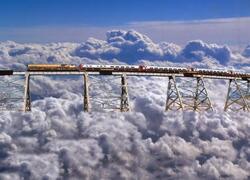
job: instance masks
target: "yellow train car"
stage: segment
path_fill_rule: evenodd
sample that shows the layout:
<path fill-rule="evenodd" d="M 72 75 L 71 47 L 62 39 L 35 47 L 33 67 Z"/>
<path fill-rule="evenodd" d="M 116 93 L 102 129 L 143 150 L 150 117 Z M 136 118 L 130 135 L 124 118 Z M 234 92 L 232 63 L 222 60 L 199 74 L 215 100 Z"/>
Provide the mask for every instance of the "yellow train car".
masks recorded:
<path fill-rule="evenodd" d="M 29 64 L 28 67 L 28 71 L 79 71 L 79 70 L 78 66 L 70 64 Z"/>

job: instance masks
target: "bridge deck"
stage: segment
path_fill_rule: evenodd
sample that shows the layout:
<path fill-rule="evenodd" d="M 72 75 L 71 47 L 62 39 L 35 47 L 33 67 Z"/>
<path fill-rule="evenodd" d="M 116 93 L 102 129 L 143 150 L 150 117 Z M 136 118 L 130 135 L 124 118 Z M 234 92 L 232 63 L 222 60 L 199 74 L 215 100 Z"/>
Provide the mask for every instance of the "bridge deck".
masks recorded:
<path fill-rule="evenodd" d="M 128 76 L 150 76 L 167 77 L 171 76 L 182 77 L 199 77 L 215 79 L 237 79 L 250 80 L 250 74 L 241 74 L 237 75 L 231 74 L 233 75 L 227 74 L 228 75 L 216 73 L 210 73 L 202 74 L 204 73 L 195 74 L 191 74 L 191 73 L 188 75 L 184 73 L 179 73 L 173 72 L 167 73 L 147 72 L 112 72 L 108 74 L 104 74 L 101 72 L 91 71 L 87 72 L 81 71 L 27 71 L 25 72 L 13 72 L 13 75 L 24 75 L 27 73 L 30 75 L 34 76 L 45 75 L 83 75 L 86 73 L 88 73 L 88 75 L 110 75 L 119 76 L 125 73 Z"/>
<path fill-rule="evenodd" d="M 131 76 L 166 77 L 168 80 L 167 96 L 165 110 L 177 110 L 181 109 L 184 110 L 193 109 L 194 111 L 207 110 L 214 110 L 204 83 L 203 78 L 214 79 L 228 79 L 229 83 L 228 91 L 224 108 L 225 111 L 229 109 L 238 111 L 239 110 L 249 111 L 250 109 L 249 101 L 250 85 L 250 73 L 243 73 L 239 71 L 229 71 L 209 70 L 175 69 L 163 71 L 161 70 L 149 70 L 121 69 L 121 71 L 116 70 L 104 69 L 93 70 L 87 69 L 89 70 L 49 70 L 27 71 L 19 72 L 11 70 L 0 70 L 0 76 L 24 76 L 24 85 L 19 85 L 24 87 L 22 99 L 24 99 L 23 107 L 23 111 L 31 111 L 30 76 L 56 76 L 54 75 L 63 76 L 83 76 L 83 80 L 84 88 L 83 93 L 84 111 L 87 112 L 90 110 L 90 104 L 89 85 L 88 76 L 112 75 L 121 77 L 121 87 L 120 106 L 119 108 L 122 113 L 130 110 L 128 88 L 126 77 Z M 17 103 L 7 102 L 6 99 L 13 96 L 6 96 L 10 94 L 17 96 L 16 89 L 8 89 L 10 84 L 3 79 L 2 86 L 7 92 L 2 91 L 2 97 L 0 97 L 0 111 L 1 109 L 1 103 L 6 107 L 14 108 Z M 175 81 L 175 77 L 185 78 L 187 77 L 191 77 L 192 84 L 188 84 L 188 88 L 182 85 L 178 86 L 179 82 Z M 91 101 L 95 102 L 92 98 Z"/>

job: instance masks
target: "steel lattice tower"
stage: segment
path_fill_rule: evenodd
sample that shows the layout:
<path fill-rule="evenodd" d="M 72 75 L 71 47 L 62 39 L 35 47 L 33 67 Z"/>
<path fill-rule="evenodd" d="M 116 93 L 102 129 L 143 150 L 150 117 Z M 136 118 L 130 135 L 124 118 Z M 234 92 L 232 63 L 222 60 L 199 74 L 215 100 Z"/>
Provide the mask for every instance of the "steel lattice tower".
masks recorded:
<path fill-rule="evenodd" d="M 181 97 L 178 89 L 177 86 L 175 79 L 175 77 L 173 76 L 169 76 L 168 88 L 167 93 L 166 107 L 165 109 L 166 111 L 171 110 L 177 110 L 182 109 L 183 111 L 183 105 Z"/>
<path fill-rule="evenodd" d="M 122 112 L 126 112 L 130 110 L 129 102 L 128 89 L 126 77 L 126 74 L 123 74 L 121 77 L 121 102 L 120 111 Z"/>
<path fill-rule="evenodd" d="M 226 101 L 224 109 L 226 111 L 230 109 L 230 110 L 235 111 L 243 110 L 245 111 L 249 111 L 249 104 L 248 104 L 250 93 L 250 81 L 240 81 L 236 79 L 230 79 L 229 82 L 228 92 L 227 94 Z"/>
<path fill-rule="evenodd" d="M 83 76 L 84 84 L 84 90 L 83 94 L 84 92 L 83 98 L 83 102 L 84 110 L 85 112 L 89 112 L 90 107 L 88 106 L 90 106 L 89 101 L 89 88 L 88 75 L 86 72 Z"/>
<path fill-rule="evenodd" d="M 194 100 L 194 111 L 203 110 L 213 110 L 211 102 L 207 91 L 202 77 L 197 77 L 196 80 L 197 78 L 197 83 L 195 95 Z"/>
<path fill-rule="evenodd" d="M 24 93 L 24 112 L 31 111 L 31 103 L 30 88 L 30 74 L 28 73 L 25 74 L 25 78 Z"/>
<path fill-rule="evenodd" d="M 213 110 L 211 102 L 207 91 L 202 77 L 199 77 L 195 78 L 195 86 L 194 83 L 194 77 L 190 80 L 183 83 L 182 85 L 178 86 L 174 76 L 170 76 L 169 79 L 167 95 L 166 107 L 165 110 L 180 110 L 178 109 L 187 110 L 192 110 L 196 111 L 207 110 Z"/>

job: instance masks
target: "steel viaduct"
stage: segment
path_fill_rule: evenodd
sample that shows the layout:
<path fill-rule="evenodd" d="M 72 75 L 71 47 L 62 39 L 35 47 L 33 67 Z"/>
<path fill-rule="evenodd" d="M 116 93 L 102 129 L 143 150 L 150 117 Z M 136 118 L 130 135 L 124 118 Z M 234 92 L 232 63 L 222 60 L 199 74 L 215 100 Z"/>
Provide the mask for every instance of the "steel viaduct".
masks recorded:
<path fill-rule="evenodd" d="M 173 110 L 186 110 L 201 111 L 214 110 L 206 87 L 203 79 L 223 79 L 228 81 L 228 87 L 227 96 L 225 97 L 224 110 L 241 111 L 250 111 L 250 73 L 243 72 L 239 73 L 226 72 L 222 70 L 217 70 L 215 71 L 207 69 L 198 73 L 191 72 L 187 73 L 177 69 L 172 69 L 170 68 L 166 71 L 159 68 L 140 71 L 136 68 L 122 68 L 117 70 L 101 68 L 92 69 L 88 69 L 80 71 L 62 70 L 49 71 L 45 70 L 33 71 L 27 71 L 19 72 L 8 70 L 0 70 L 0 76 L 23 76 L 25 81 L 24 85 L 23 106 L 23 112 L 31 111 L 30 77 L 33 76 L 49 76 L 60 75 L 67 76 L 76 75 L 82 77 L 84 86 L 83 93 L 83 109 L 86 113 L 90 111 L 89 82 L 89 76 L 97 76 L 101 75 L 110 76 L 116 76 L 120 77 L 121 92 L 120 97 L 120 105 L 119 110 L 122 112 L 126 112 L 131 110 L 129 99 L 128 85 L 127 80 L 128 76 L 150 76 L 168 78 L 168 86 L 166 91 L 167 93 L 165 108 L 166 111 Z M 195 82 L 195 86 L 191 95 L 185 97 L 185 94 L 181 93 L 182 90 L 175 78 L 190 79 Z"/>

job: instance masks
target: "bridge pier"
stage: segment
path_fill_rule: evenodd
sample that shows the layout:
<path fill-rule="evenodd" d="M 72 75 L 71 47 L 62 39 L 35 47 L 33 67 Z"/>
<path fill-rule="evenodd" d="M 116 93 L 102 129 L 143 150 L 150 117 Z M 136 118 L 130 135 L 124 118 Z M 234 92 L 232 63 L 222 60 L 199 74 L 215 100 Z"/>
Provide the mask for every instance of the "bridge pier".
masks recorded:
<path fill-rule="evenodd" d="M 30 75 L 27 71 L 25 74 L 25 78 L 24 93 L 24 112 L 31 111 L 31 103 L 30 88 Z"/>
<path fill-rule="evenodd" d="M 250 110 L 249 107 L 248 102 L 250 94 L 249 95 L 250 89 L 250 84 L 249 79 L 244 85 L 243 81 L 239 82 L 238 83 L 236 79 L 230 79 L 229 82 L 228 91 L 224 108 L 224 111 L 226 111 L 230 109 L 233 111 L 238 111 L 242 110 L 244 111 L 248 111 Z"/>
<path fill-rule="evenodd" d="M 201 110 L 201 109 L 206 110 L 213 110 L 211 102 L 206 88 L 202 77 L 198 77 L 196 78 L 197 82 L 196 90 L 194 100 L 194 111 Z"/>
<path fill-rule="evenodd" d="M 167 97 L 165 111 L 172 110 L 177 110 L 182 109 L 182 111 L 184 107 L 183 106 L 182 100 L 180 94 L 175 80 L 175 76 L 169 76 L 168 88 L 167 93 Z"/>
<path fill-rule="evenodd" d="M 246 105 L 248 106 L 244 106 L 243 110 L 246 111 L 250 111 L 250 80 L 247 80 L 246 91 L 244 95 L 246 101 Z"/>
<path fill-rule="evenodd" d="M 193 81 L 193 80 L 186 82 L 185 82 L 183 86 L 177 86 L 177 84 L 174 76 L 170 76 L 169 78 L 167 94 L 166 106 L 165 111 L 172 110 L 180 110 L 178 109 L 187 110 L 191 110 L 195 111 L 204 110 L 213 110 L 211 102 L 202 77 L 197 77 L 195 83 L 195 87 Z"/>
<path fill-rule="evenodd" d="M 127 81 L 126 74 L 122 74 L 121 79 L 121 98 L 120 111 L 122 112 L 126 112 L 130 110 L 129 99 L 128 90 Z"/>
<path fill-rule="evenodd" d="M 247 82 L 247 89 L 245 99 L 246 97 L 246 102 L 248 106 L 249 109 L 248 109 L 250 112 L 250 79 L 248 79 Z"/>
<path fill-rule="evenodd" d="M 83 100 L 84 112 L 89 112 L 90 108 L 89 97 L 89 88 L 88 75 L 86 72 L 83 76 L 84 84 Z"/>

